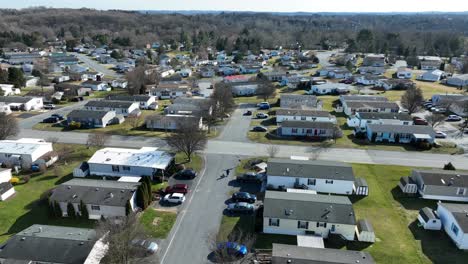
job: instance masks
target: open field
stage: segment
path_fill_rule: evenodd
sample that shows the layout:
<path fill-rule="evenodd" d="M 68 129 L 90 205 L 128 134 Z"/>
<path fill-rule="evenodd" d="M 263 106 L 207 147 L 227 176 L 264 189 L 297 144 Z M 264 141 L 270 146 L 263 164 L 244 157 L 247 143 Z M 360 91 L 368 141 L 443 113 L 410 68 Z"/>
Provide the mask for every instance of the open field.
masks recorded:
<path fill-rule="evenodd" d="M 418 226 L 416 220 L 419 209 L 425 206 L 436 208 L 436 201 L 429 201 L 416 198 L 404 197 L 397 186 L 400 177 L 409 175 L 411 168 L 400 166 L 353 164 L 353 170 L 356 176 L 365 178 L 369 185 L 370 195 L 362 199 L 351 197 L 357 219 L 367 218 L 372 223 L 377 237 L 376 243 L 370 245 L 354 242 L 344 245 L 347 249 L 368 251 L 378 263 L 385 264 L 408 263 L 416 263 L 427 264 L 431 263 L 442 264 L 449 263 L 460 264 L 465 263 L 468 258 L 468 252 L 459 251 L 443 231 L 426 231 Z M 250 216 L 233 217 L 223 216 L 219 232 L 218 239 L 225 240 L 236 228 L 240 228 L 246 232 L 252 232 L 254 224 L 254 218 Z M 255 249 L 271 249 L 272 243 L 296 244 L 296 238 L 292 236 L 257 234 Z M 337 247 L 326 242 L 327 247 Z"/>

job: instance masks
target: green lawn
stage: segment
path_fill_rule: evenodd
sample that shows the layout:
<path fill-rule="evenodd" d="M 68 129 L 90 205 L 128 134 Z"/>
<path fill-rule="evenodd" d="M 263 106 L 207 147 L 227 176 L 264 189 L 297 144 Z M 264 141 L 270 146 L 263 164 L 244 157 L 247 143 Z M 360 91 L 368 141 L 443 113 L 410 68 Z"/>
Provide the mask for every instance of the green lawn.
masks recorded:
<path fill-rule="evenodd" d="M 187 158 L 186 158 L 185 154 L 181 153 L 177 153 L 175 157 L 175 160 L 176 164 L 182 164 L 186 167 L 184 168 L 189 168 L 199 172 L 203 169 L 204 164 L 203 157 L 196 154 L 193 154 L 192 156 L 192 160 L 189 162 L 187 162 Z"/>
<path fill-rule="evenodd" d="M 337 117 L 338 124 L 343 132 L 343 136 L 334 142 L 331 141 L 327 146 L 331 146 L 339 148 L 375 149 L 379 150 L 398 151 L 412 151 L 438 153 L 461 154 L 463 150 L 457 147 L 453 144 L 447 143 L 443 144 L 439 147 L 428 150 L 420 150 L 408 144 L 394 144 L 390 143 L 386 144 L 380 143 L 371 143 L 364 139 L 354 139 L 353 130 L 346 125 L 346 116 L 342 113 L 335 113 L 333 106 L 337 101 L 338 97 L 334 96 L 320 96 L 319 98 L 323 103 L 323 109 L 330 112 Z M 265 132 L 255 132 L 249 131 L 247 136 L 251 141 L 268 144 L 268 143 L 275 144 L 310 146 L 325 146 L 323 142 L 312 141 L 304 139 L 288 139 L 271 137 Z M 270 133 L 275 133 L 276 127 L 275 116 L 271 114 L 271 113 L 279 107 L 274 107 L 267 111 L 261 111 L 259 112 L 270 113 L 270 117 L 267 119 L 262 120 L 253 118 L 250 125 L 251 127 L 259 125 L 267 127 Z M 254 117 L 257 112 L 254 112 L 253 115 Z"/>
<path fill-rule="evenodd" d="M 352 164 L 356 177 L 365 178 L 369 186 L 370 196 L 360 199 L 352 198 L 357 219 L 368 218 L 373 225 L 377 239 L 376 243 L 369 245 L 364 245 L 357 242 L 349 243 L 346 248 L 352 250 L 361 250 L 368 251 L 373 257 L 377 263 L 385 264 L 406 263 L 419 263 L 424 264 L 435 263 L 442 264 L 449 263 L 460 264 L 465 263 L 468 258 L 468 252 L 459 251 L 443 231 L 427 231 L 419 227 L 416 222 L 419 209 L 426 206 L 436 208 L 436 201 L 430 201 L 403 196 L 397 185 L 401 176 L 408 176 L 412 168 L 399 166 L 373 165 L 363 164 Z M 247 232 L 251 232 L 254 225 L 252 217 L 247 216 L 235 217 L 223 216 L 219 232 L 218 239 L 227 239 L 236 228 L 241 228 Z M 271 235 L 257 233 L 255 247 L 259 249 L 271 249 L 273 243 L 297 244 L 295 236 Z M 327 245 L 328 248 L 334 245 Z"/>
<path fill-rule="evenodd" d="M 168 212 L 156 210 L 152 208 L 147 208 L 149 209 L 145 210 L 141 216 L 140 221 L 148 234 L 154 238 L 159 238 L 163 239 L 166 238 L 175 222 L 178 214 L 172 212 Z"/>
<path fill-rule="evenodd" d="M 67 163 L 60 162 L 58 170 L 48 169 L 45 173 L 37 175 L 35 174 L 21 174 L 17 177 L 21 177 L 25 175 L 30 175 L 31 179 L 26 183 L 22 183 L 15 186 L 16 194 L 6 201 L 0 203 L 0 243 L 5 241 L 12 235 L 34 224 L 44 224 L 83 227 L 94 227 L 94 221 L 75 220 L 64 218 L 57 219 L 49 218 L 48 213 L 48 206 L 44 199 L 40 199 L 46 193 L 57 185 L 62 183 L 72 178 L 71 174 L 73 170 L 82 160 L 86 160 L 94 153 L 95 149 L 86 149 L 86 147 L 77 145 L 68 145 L 73 151 Z M 59 150 L 65 145 L 56 144 L 54 149 Z"/>

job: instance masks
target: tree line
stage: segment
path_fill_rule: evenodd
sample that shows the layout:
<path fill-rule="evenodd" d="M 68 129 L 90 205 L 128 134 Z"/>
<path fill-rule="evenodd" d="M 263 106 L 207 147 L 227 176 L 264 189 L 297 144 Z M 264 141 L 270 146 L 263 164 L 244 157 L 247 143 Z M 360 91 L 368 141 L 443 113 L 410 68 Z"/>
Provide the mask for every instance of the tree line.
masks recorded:
<path fill-rule="evenodd" d="M 0 10 L 0 47 L 45 47 L 47 41 L 53 41 L 57 38 L 67 41 L 70 45 L 78 43 L 93 43 L 99 45 L 110 45 L 118 47 L 145 47 L 147 43 L 160 42 L 173 49 L 181 43 L 185 49 L 202 52 L 209 46 L 222 50 L 257 51 L 262 48 L 275 48 L 280 46 L 290 48 L 300 46 L 306 49 L 320 48 L 327 49 L 347 46 L 349 50 L 364 52 L 394 53 L 399 55 L 410 54 L 416 50 L 419 55 L 458 56 L 467 50 L 466 14 L 390 14 L 386 15 L 376 14 L 306 14 L 288 15 L 261 13 L 230 13 L 185 15 L 179 14 L 161 14 L 123 11 L 102 11 L 87 9 L 60 9 L 32 8 L 20 10 Z"/>

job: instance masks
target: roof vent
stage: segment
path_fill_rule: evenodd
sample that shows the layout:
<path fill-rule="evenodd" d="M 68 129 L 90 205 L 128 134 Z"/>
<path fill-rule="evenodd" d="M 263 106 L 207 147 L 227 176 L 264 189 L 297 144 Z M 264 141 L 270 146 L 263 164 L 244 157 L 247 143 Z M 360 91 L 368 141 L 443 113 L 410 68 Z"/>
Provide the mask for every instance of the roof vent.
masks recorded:
<path fill-rule="evenodd" d="M 22 236 L 21 241 L 24 241 L 26 238 L 27 237 L 23 237 Z"/>
<path fill-rule="evenodd" d="M 78 244 L 80 245 L 84 245 L 84 242 L 82 241 Z"/>
<path fill-rule="evenodd" d="M 99 191 L 99 188 L 95 188 L 96 191 Z"/>
<path fill-rule="evenodd" d="M 67 186 L 67 189 L 71 189 L 71 186 Z"/>
<path fill-rule="evenodd" d="M 285 215 L 289 216 L 290 215 L 294 212 L 293 211 L 292 209 L 285 209 Z"/>
<path fill-rule="evenodd" d="M 121 190 L 121 193 L 124 193 L 125 191 L 126 190 Z"/>
<path fill-rule="evenodd" d="M 456 177 L 459 178 L 462 176 L 458 174 L 457 173 Z"/>
<path fill-rule="evenodd" d="M 113 198 L 114 196 L 112 192 L 109 193 L 109 198 Z"/>
<path fill-rule="evenodd" d="M 447 183 L 443 180 L 445 179 L 441 179 L 442 184 L 446 184 Z"/>
<path fill-rule="evenodd" d="M 110 158 L 106 158 L 106 161 L 110 161 L 111 159 Z"/>
<path fill-rule="evenodd" d="M 77 194 L 75 194 L 71 197 L 76 198 L 78 197 Z"/>

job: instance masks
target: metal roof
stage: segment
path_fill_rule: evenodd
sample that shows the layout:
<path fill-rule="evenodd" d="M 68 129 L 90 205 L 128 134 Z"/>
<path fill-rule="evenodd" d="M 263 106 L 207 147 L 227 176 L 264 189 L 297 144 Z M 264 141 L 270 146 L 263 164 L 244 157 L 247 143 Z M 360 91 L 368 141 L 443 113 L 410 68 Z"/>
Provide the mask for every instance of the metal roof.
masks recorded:
<path fill-rule="evenodd" d="M 144 167 L 160 169 L 166 169 L 175 157 L 171 154 L 164 151 L 159 151 L 158 148 L 144 147 L 140 149 L 116 148 L 104 148 L 98 151 L 89 159 L 88 163 L 103 164 L 114 165 Z"/>
<path fill-rule="evenodd" d="M 354 181 L 355 179 L 351 165 L 341 162 L 324 161 L 314 160 L 296 160 L 275 158 L 268 160 L 267 175 L 276 176 L 295 177 L 328 179 L 343 180 Z"/>

